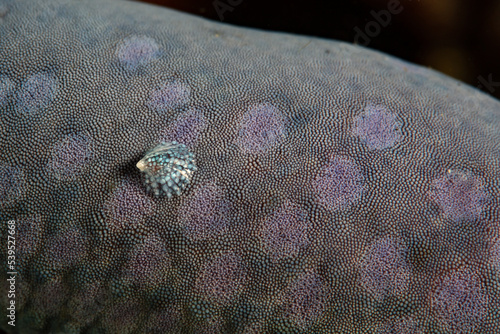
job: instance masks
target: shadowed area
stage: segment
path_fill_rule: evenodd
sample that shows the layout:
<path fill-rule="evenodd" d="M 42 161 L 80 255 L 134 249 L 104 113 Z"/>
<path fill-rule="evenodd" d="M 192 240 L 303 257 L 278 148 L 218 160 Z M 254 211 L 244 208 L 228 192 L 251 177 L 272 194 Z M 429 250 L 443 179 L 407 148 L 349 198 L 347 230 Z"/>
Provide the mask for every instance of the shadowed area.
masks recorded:
<path fill-rule="evenodd" d="M 0 293 L 2 309 L 15 305 L 15 328 L 5 314 L 0 327 L 9 333 L 390 333 L 494 333 L 500 326 L 500 259 L 500 102 L 451 78 L 383 54 L 340 42 L 232 27 L 164 9 L 130 2 L 49 0 L 43 2 L 0 0 L 0 149 L 0 238 L 6 247 L 10 236 L 16 235 L 15 251 L 2 246 L 0 253 L 9 271 L 17 272 L 13 281 L 4 269 L 0 275 L 2 291 L 15 290 L 15 297 Z"/>

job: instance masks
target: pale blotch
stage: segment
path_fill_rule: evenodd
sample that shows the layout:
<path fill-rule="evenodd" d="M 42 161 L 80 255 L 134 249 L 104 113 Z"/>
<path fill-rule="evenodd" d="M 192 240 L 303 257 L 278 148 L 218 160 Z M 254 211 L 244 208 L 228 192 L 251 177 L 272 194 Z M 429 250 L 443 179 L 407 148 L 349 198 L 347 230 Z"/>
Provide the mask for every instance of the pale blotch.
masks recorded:
<path fill-rule="evenodd" d="M 134 299 L 124 299 L 118 302 L 114 302 L 110 305 L 106 306 L 102 314 L 102 323 L 106 333 L 118 333 L 123 334 L 136 333 L 139 326 L 146 316 L 143 312 L 144 311 L 141 304 Z"/>
<path fill-rule="evenodd" d="M 298 205 L 287 200 L 264 221 L 261 231 L 264 243 L 272 258 L 275 261 L 295 256 L 300 250 L 308 245 L 309 241 L 308 234 L 309 224 L 306 213 Z"/>
<path fill-rule="evenodd" d="M 124 39 L 118 46 L 116 51 L 116 55 L 122 65 L 129 70 L 135 70 L 138 68 L 146 65 L 159 57 L 159 47 L 155 40 L 149 37 L 143 36 L 131 36 Z"/>
<path fill-rule="evenodd" d="M 179 216 L 184 227 L 184 234 L 191 240 L 203 240 L 211 238 L 222 233 L 227 228 L 228 222 L 229 204 L 225 196 L 225 191 L 214 182 L 210 182 L 198 185 L 190 195 L 184 199 L 179 209 Z"/>
<path fill-rule="evenodd" d="M 188 103 L 189 101 L 191 91 L 190 87 L 185 84 L 181 82 L 175 81 L 171 81 L 173 82 L 168 82 L 161 85 L 156 89 L 152 91 L 146 104 L 150 109 L 161 112 L 168 112 L 173 109 L 181 107 Z"/>
<path fill-rule="evenodd" d="M 500 238 L 496 238 L 490 251 L 491 261 L 493 265 L 497 270 L 499 275 L 500 275 Z"/>
<path fill-rule="evenodd" d="M 397 296 L 407 291 L 411 272 L 409 267 L 405 259 L 405 249 L 394 237 L 385 237 L 374 242 L 365 255 L 361 264 L 360 273 L 362 286 L 374 296 L 377 300 L 381 300 L 388 296 Z"/>
<path fill-rule="evenodd" d="M 170 260 L 164 242 L 156 235 L 150 235 L 140 243 L 134 247 L 130 255 L 125 272 L 125 275 L 141 287 L 146 287 L 153 286 L 161 281 L 170 266 Z"/>
<path fill-rule="evenodd" d="M 310 270 L 301 275 L 288 286 L 285 297 L 285 316 L 290 319 L 292 323 L 302 329 L 306 329 L 312 325 L 324 313 L 328 299 L 328 290 L 320 276 L 312 270 Z"/>
<path fill-rule="evenodd" d="M 276 107 L 268 103 L 263 103 L 250 107 L 242 118 L 239 123 L 239 128 L 238 137 L 236 143 L 243 153 L 259 154 L 269 149 L 274 146 L 286 136 L 286 119 Z"/>
<path fill-rule="evenodd" d="M 363 114 L 357 117 L 354 122 L 354 128 L 353 133 L 366 143 L 369 149 L 374 150 L 380 150 L 394 146 L 401 138 L 401 124 L 393 113 L 389 112 L 384 106 L 376 105 L 378 106 L 368 105 L 365 109 Z"/>
<path fill-rule="evenodd" d="M 171 333 L 180 334 L 179 329 L 182 319 L 182 313 L 181 309 L 174 306 L 170 306 L 168 307 L 164 307 L 153 310 L 149 315 L 149 318 L 145 326 L 147 333 L 158 334 Z"/>
<path fill-rule="evenodd" d="M 54 268 L 59 269 L 67 269 L 77 264 L 85 256 L 86 250 L 86 242 L 85 235 L 76 227 L 73 226 L 61 231 L 53 238 L 51 238 L 48 248 L 47 262 Z"/>
<path fill-rule="evenodd" d="M 438 318 L 439 322 L 443 328 L 451 333 L 472 333 L 480 329 L 488 313 L 488 297 L 481 281 L 480 277 L 468 269 L 460 269 L 451 272 L 440 277 L 437 281 L 437 287 L 432 296 L 432 304 Z"/>
<path fill-rule="evenodd" d="M 10 78 L 6 76 L 0 75 L 0 106 L 4 106 L 7 102 L 7 99 L 13 90 L 14 86 L 14 84 Z"/>
<path fill-rule="evenodd" d="M 206 127 L 206 120 L 203 114 L 197 110 L 192 109 L 180 115 L 162 134 L 160 139 L 164 142 L 172 142 L 174 141 L 186 145 L 187 147 L 191 147 L 195 145 L 199 137 Z"/>
<path fill-rule="evenodd" d="M 422 330 L 420 329 L 416 320 L 411 317 L 406 318 L 392 319 L 380 326 L 376 334 L 424 334 Z"/>
<path fill-rule="evenodd" d="M 41 241 L 42 235 L 42 223 L 41 218 L 38 214 L 33 216 L 25 217 L 15 220 L 17 224 L 17 236 L 18 234 L 16 249 L 20 264 L 26 265 L 28 260 L 37 252 Z"/>
<path fill-rule="evenodd" d="M 102 301 L 105 297 L 106 292 L 101 282 L 93 282 L 82 286 L 78 292 L 73 294 L 72 298 L 68 303 L 68 308 L 72 310 L 71 315 L 72 320 L 67 327 L 81 328 L 90 324 L 97 317 L 104 307 Z"/>
<path fill-rule="evenodd" d="M 240 258 L 236 255 L 232 253 L 226 253 L 211 261 L 203 270 L 196 282 L 196 287 L 199 292 L 210 300 L 219 304 L 226 305 L 232 301 L 238 294 L 246 281 L 246 271 Z"/>
<path fill-rule="evenodd" d="M 53 100 L 57 92 L 57 82 L 54 76 L 48 73 L 43 72 L 30 76 L 23 84 L 17 95 L 17 110 L 24 115 L 32 116 L 46 109 Z"/>
<path fill-rule="evenodd" d="M 106 217 L 107 223 L 112 233 L 123 231 L 124 229 L 128 229 L 140 223 L 149 215 L 154 211 L 154 204 L 151 200 L 140 187 L 130 181 L 125 180 L 115 190 L 111 197 L 104 203 L 103 211 Z"/>
<path fill-rule="evenodd" d="M 4 207 L 12 205 L 22 198 L 26 191 L 27 186 L 24 173 L 20 167 L 0 163 L 0 207 Z"/>
<path fill-rule="evenodd" d="M 47 166 L 50 173 L 57 179 L 61 181 L 68 181 L 73 180 L 81 174 L 83 169 L 92 161 L 94 154 L 92 141 L 89 136 L 82 134 L 73 134 L 67 136 L 63 139 L 55 144 L 52 149 L 52 156 Z"/>
<path fill-rule="evenodd" d="M 430 198 L 439 206 L 445 217 L 455 221 L 458 221 L 463 219 L 468 220 L 478 219 L 483 211 L 487 200 L 487 195 L 482 181 L 474 176 L 470 173 L 454 170 L 448 170 L 445 175 L 437 178 L 432 182 L 432 187 L 429 193 Z"/>
<path fill-rule="evenodd" d="M 347 157 L 337 156 L 333 156 L 330 160 L 320 171 L 313 183 L 313 187 L 319 202 L 331 211 L 335 211 L 346 208 L 356 203 L 363 193 L 364 189 L 364 177 L 355 161 Z"/>

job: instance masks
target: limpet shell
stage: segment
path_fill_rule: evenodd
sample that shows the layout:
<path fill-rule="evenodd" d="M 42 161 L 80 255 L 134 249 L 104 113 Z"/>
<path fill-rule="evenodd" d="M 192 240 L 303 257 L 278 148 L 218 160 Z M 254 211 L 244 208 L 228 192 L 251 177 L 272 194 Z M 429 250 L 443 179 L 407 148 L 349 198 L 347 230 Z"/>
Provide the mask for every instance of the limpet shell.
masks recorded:
<path fill-rule="evenodd" d="M 187 149 L 185 145 L 172 141 L 174 142 L 162 143 L 148 152 L 136 165 L 145 175 L 145 183 L 147 191 L 158 197 L 163 196 L 170 198 L 175 194 L 180 195 L 187 187 L 190 183 L 194 173 L 197 169 L 194 158 L 194 154 Z"/>

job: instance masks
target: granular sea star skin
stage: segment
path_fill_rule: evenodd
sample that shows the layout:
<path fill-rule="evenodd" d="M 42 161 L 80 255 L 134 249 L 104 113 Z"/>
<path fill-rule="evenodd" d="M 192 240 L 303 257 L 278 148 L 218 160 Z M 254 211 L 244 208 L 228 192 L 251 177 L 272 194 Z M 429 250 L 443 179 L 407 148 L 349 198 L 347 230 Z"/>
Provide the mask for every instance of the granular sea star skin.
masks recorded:
<path fill-rule="evenodd" d="M 0 217 L 1 261 L 7 262 L 9 227 L 15 222 L 15 328 L 4 315 L 0 328 L 9 333 L 370 333 L 460 333 L 497 334 L 500 323 L 500 102 L 441 74 L 360 47 L 322 39 L 231 27 L 165 9 L 131 2 L 103 0 L 0 0 Z M 2 292 L 11 288 L 5 268 L 0 273 Z M 0 305 L 5 311 L 13 299 L 0 292 Z"/>

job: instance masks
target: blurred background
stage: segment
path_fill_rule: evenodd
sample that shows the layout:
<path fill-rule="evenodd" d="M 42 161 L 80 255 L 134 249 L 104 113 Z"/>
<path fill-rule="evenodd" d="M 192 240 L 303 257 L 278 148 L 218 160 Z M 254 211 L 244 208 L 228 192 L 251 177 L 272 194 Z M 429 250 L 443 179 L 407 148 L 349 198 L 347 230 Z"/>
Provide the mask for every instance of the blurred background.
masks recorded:
<path fill-rule="evenodd" d="M 363 45 L 442 72 L 477 88 L 500 99 L 500 0 L 357 0 L 329 1 L 311 0 L 307 1 L 291 0 L 287 1 L 281 0 L 272 1 L 258 0 L 137 0 L 152 3 L 235 25 L 335 39 Z"/>

